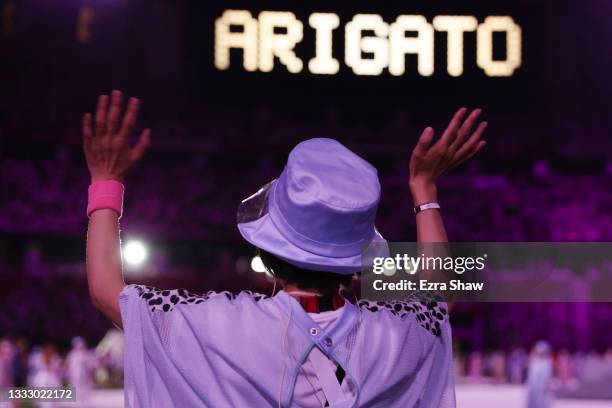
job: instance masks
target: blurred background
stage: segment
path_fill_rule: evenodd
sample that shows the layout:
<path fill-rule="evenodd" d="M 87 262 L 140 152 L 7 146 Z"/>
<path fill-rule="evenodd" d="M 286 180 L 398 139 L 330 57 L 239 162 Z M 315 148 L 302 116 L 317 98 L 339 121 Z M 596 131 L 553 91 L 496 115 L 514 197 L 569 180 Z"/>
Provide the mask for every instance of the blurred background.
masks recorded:
<path fill-rule="evenodd" d="M 415 225 L 407 182 L 409 154 L 423 128 L 431 125 L 440 133 L 455 110 L 462 106 L 482 108 L 489 124 L 487 149 L 476 159 L 446 177 L 440 182 L 439 196 L 451 241 L 611 241 L 612 235 L 612 121 L 610 114 L 612 54 L 612 2 L 605 0 L 574 1 L 566 0 L 445 0 L 314 2 L 157 0 L 0 0 L 0 386 L 68 382 L 82 390 L 81 406 L 121 406 L 121 334 L 89 303 L 84 265 L 86 191 L 89 181 L 80 143 L 80 115 L 94 110 L 97 95 L 117 88 L 143 100 L 140 126 L 153 128 L 153 146 L 143 162 L 128 175 L 122 230 L 127 280 L 167 288 L 184 287 L 196 292 L 246 289 L 270 293 L 273 286 L 235 227 L 236 204 L 279 174 L 292 147 L 301 140 L 318 136 L 336 138 L 379 168 L 383 189 L 377 226 L 390 241 L 415 241 Z M 456 305 L 452 316 L 459 406 L 525 407 L 530 366 L 535 362 L 551 367 L 549 392 L 558 407 L 612 407 L 612 303 L 473 303 Z M 423 15 L 417 29 L 395 25 L 399 15 Z M 473 16 L 457 22 L 450 37 L 438 16 Z M 377 37 L 377 42 L 351 43 L 355 29 L 359 38 Z M 358 27 L 360 13 L 380 16 Z M 432 41 L 417 41 L 432 31 Z M 403 45 L 414 46 L 404 57 Z M 308 64 L 316 56 L 322 64 Z"/>

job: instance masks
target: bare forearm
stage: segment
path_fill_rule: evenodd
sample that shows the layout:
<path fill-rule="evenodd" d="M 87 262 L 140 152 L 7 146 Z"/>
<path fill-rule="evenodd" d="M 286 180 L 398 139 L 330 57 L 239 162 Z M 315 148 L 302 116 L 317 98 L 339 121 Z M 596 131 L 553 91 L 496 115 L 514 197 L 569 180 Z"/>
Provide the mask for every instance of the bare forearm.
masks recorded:
<path fill-rule="evenodd" d="M 442 218 L 441 213 L 439 209 L 430 209 L 416 213 L 417 238 L 419 253 L 423 253 L 427 256 L 435 257 L 439 256 L 444 257 L 448 255 L 448 249 L 446 245 L 438 243 L 447 243 L 448 239 Z M 411 183 L 411 191 L 415 207 L 416 206 L 437 201 L 437 190 L 435 184 L 427 184 Z M 435 282 L 443 282 L 447 280 L 447 277 L 442 276 L 440 272 L 423 270 L 420 277 Z M 447 306 L 449 310 L 453 307 L 453 302 L 447 299 Z M 433 245 L 428 244 L 433 243 Z"/>
<path fill-rule="evenodd" d="M 122 182 L 125 174 L 134 164 L 140 160 L 149 146 L 151 133 L 150 129 L 145 129 L 134 146 L 130 147 L 128 141 L 136 122 L 141 102 L 136 98 L 130 98 L 122 121 L 121 114 L 123 102 L 123 93 L 115 89 L 109 101 L 108 95 L 99 95 L 95 116 L 85 113 L 82 124 L 84 152 L 92 183 L 108 181 Z M 91 297 L 96 307 L 121 327 L 121 318 L 119 304 L 119 295 L 125 284 L 123 280 L 118 218 L 120 209 L 112 209 L 102 206 L 90 214 L 87 241 L 86 257 L 88 284 Z"/>
<path fill-rule="evenodd" d="M 422 211 L 416 214 L 417 237 L 417 241 L 421 243 L 431 243 L 448 242 L 448 238 L 445 229 L 441 214 L 438 209 L 429 209 L 431 210 Z M 437 202 L 437 192 L 435 184 L 429 185 L 413 185 L 411 188 L 414 204 L 416 206 L 432 202 Z"/>
<path fill-rule="evenodd" d="M 118 214 L 112 209 L 101 209 L 92 213 L 90 217 L 87 238 L 86 256 L 87 274 L 90 295 L 96 307 L 117 324 L 121 326 L 121 318 L 119 308 L 119 294 L 125 285 L 122 274 L 122 267 L 119 232 Z"/>
<path fill-rule="evenodd" d="M 487 125 L 486 121 L 476 125 L 476 130 L 472 132 L 481 112 L 480 108 L 474 110 L 468 115 L 467 108 L 460 108 L 454 115 L 441 137 L 434 142 L 434 129 L 428 126 L 422 133 L 412 153 L 410 161 L 410 187 L 415 206 L 433 202 L 437 202 L 437 195 L 436 182 L 442 174 L 468 160 L 487 144 L 480 139 Z M 427 256 L 448 256 L 448 239 L 439 209 L 427 209 L 416 214 L 417 235 L 418 249 Z M 438 281 L 448 279 L 435 271 L 421 270 L 422 276 L 431 277 Z"/>

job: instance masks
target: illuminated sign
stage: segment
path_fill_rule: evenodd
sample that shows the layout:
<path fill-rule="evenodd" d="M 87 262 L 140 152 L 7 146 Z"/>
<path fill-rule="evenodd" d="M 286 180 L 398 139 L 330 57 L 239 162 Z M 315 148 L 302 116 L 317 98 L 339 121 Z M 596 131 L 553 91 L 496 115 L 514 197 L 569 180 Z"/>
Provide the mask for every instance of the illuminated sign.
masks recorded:
<path fill-rule="evenodd" d="M 463 35 L 467 32 L 476 32 L 476 64 L 488 76 L 511 76 L 521 64 L 521 27 L 509 16 L 487 16 L 481 24 L 474 16 L 441 15 L 434 17 L 431 23 L 422 15 L 401 15 L 392 23 L 385 22 L 381 16 L 376 14 L 357 14 L 344 25 L 344 63 L 357 75 L 381 75 L 386 68 L 392 76 L 400 76 L 406 74 L 405 57 L 408 53 L 417 56 L 416 72 L 422 76 L 434 75 L 434 31 L 445 32 L 447 37 L 447 73 L 455 77 L 463 75 L 464 53 Z M 262 11 L 256 19 L 248 10 L 226 10 L 215 22 L 215 42 L 214 65 L 218 70 L 227 70 L 230 65 L 230 49 L 235 48 L 243 50 L 242 66 L 247 71 L 270 72 L 274 67 L 276 57 L 289 73 L 300 73 L 307 69 L 311 74 L 333 75 L 339 72 L 341 62 L 332 56 L 333 32 L 340 27 L 340 17 L 333 13 L 312 13 L 308 19 L 308 25 L 315 33 L 315 56 L 306 63 L 294 52 L 295 46 L 303 40 L 304 24 L 290 11 Z M 494 33 L 505 33 L 505 55 L 503 59 L 494 59 L 493 40 Z M 406 36 L 407 32 L 417 35 Z"/>

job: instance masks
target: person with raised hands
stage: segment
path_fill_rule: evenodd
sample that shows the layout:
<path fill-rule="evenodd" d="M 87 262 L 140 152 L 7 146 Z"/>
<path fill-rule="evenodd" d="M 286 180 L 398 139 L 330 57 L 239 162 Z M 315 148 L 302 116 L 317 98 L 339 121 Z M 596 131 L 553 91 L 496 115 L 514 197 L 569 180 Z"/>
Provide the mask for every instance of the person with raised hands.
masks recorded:
<path fill-rule="evenodd" d="M 235 294 L 224 292 L 191 293 L 183 289 L 163 290 L 141 285 L 126 285 L 123 281 L 118 220 L 121 216 L 125 173 L 140 160 L 150 144 L 151 130 L 144 130 L 133 148 L 127 143 L 137 119 L 140 101 L 130 98 L 122 118 L 122 94 L 114 90 L 110 97 L 100 96 L 95 115 L 86 114 L 83 119 L 84 150 L 93 183 L 89 186 L 87 253 L 87 275 L 93 303 L 125 332 L 125 407 L 403 407 L 446 408 L 455 406 L 451 332 L 447 305 L 441 302 L 425 304 L 407 301 L 375 302 L 347 295 L 353 276 L 362 270 L 362 249 L 372 243 L 384 253 L 387 243 L 374 224 L 381 191 L 377 169 L 335 139 L 321 138 L 307 139 L 294 147 L 281 174 L 239 204 L 236 224 L 241 235 L 252 245 L 281 290 L 271 296 L 245 291 Z M 437 179 L 445 172 L 471 158 L 486 145 L 481 139 L 487 123 L 477 124 L 481 111 L 458 110 L 440 138 L 434 142 L 434 130 L 426 127 L 412 153 L 408 186 L 413 194 L 418 242 L 448 242 L 437 199 Z"/>

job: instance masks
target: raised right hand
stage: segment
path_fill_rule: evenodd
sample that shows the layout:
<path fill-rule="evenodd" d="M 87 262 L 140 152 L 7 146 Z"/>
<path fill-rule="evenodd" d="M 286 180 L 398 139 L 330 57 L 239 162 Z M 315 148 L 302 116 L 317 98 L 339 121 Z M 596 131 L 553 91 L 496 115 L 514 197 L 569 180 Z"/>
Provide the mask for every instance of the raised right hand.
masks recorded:
<path fill-rule="evenodd" d="M 115 89 L 110 96 L 110 108 L 108 95 L 99 95 L 95 117 L 92 121 L 92 115 L 88 113 L 83 116 L 83 142 L 85 155 L 92 182 L 103 180 L 116 180 L 122 182 L 128 169 L 141 159 L 150 145 L 151 129 L 145 129 L 141 134 L 137 143 L 131 149 L 128 143 L 129 136 L 132 132 L 138 116 L 140 101 L 136 98 L 129 98 L 127 109 L 120 124 L 123 94 Z"/>
<path fill-rule="evenodd" d="M 433 143 L 434 132 L 431 126 L 425 129 L 413 151 L 410 162 L 410 188 L 416 205 L 437 200 L 436 183 L 440 175 L 470 159 L 487 144 L 481 138 L 487 126 L 487 122 L 480 122 L 472 133 L 472 130 L 481 113 L 481 109 L 475 109 L 466 117 L 468 110 L 462 107 L 455 114 L 447 128 L 437 142 Z"/>

